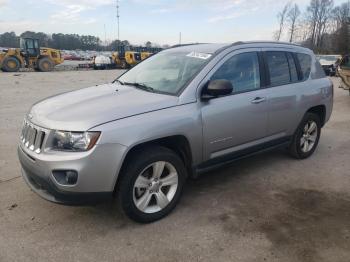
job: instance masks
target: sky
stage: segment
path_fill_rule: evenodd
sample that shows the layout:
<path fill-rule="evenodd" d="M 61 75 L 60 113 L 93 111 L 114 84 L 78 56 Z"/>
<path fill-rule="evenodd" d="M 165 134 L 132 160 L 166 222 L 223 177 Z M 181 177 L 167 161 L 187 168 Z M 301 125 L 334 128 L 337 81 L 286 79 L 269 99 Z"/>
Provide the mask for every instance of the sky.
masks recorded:
<path fill-rule="evenodd" d="M 273 32 L 278 29 L 277 14 L 289 0 L 144 0 L 120 0 L 120 40 L 128 40 L 133 44 L 143 44 L 147 41 L 159 44 L 178 44 L 180 32 L 182 43 L 201 42 L 229 42 L 253 40 L 272 40 Z M 28 30 L 49 33 L 73 33 L 99 36 L 103 40 L 111 41 L 117 37 L 116 0 L 0 0 L 0 34 L 7 31 L 13 31 L 19 34 Z M 295 0 L 295 2 L 304 11 L 310 0 Z M 344 0 L 334 0 L 335 6 L 346 1 Z"/>

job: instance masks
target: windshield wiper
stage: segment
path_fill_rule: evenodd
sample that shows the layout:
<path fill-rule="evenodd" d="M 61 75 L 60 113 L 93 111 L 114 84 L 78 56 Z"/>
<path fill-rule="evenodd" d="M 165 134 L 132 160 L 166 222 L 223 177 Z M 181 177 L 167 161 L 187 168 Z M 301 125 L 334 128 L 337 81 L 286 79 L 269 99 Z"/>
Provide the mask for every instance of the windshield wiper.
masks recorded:
<path fill-rule="evenodd" d="M 153 88 L 145 84 L 141 83 L 134 82 L 132 83 L 126 82 L 122 83 L 126 85 L 131 85 L 137 88 L 147 91 L 151 92 L 155 92 L 157 91 Z"/>
<path fill-rule="evenodd" d="M 117 82 L 122 85 L 126 84 L 118 79 L 116 79 L 112 82 L 114 83 Z"/>

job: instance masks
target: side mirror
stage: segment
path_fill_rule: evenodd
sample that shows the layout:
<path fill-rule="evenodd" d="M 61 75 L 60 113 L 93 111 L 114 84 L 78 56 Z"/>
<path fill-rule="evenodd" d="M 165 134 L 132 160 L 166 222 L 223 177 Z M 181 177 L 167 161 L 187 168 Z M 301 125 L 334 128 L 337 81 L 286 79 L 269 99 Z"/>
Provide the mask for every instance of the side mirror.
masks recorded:
<path fill-rule="evenodd" d="M 224 96 L 232 93 L 233 89 L 232 83 L 230 81 L 222 79 L 217 79 L 219 80 L 213 80 L 208 82 L 204 88 L 202 92 L 202 99 L 205 100 L 209 100 L 209 99 L 221 96 Z"/>

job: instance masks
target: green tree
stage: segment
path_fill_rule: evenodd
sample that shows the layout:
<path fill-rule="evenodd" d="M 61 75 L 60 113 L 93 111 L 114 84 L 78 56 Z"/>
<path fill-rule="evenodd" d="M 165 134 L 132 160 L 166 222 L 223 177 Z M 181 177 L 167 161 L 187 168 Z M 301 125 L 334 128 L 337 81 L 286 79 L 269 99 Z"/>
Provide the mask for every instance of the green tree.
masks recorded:
<path fill-rule="evenodd" d="M 19 39 L 14 32 L 6 32 L 2 34 L 0 34 L 0 45 L 1 47 L 18 48 L 19 46 Z"/>

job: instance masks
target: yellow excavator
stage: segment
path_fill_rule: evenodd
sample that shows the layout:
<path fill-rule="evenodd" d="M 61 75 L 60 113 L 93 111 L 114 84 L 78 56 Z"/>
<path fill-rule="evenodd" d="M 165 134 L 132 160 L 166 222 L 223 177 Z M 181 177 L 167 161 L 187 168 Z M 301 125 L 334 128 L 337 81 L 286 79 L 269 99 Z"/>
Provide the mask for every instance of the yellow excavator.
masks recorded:
<path fill-rule="evenodd" d="M 20 38 L 20 48 L 11 48 L 0 52 L 0 69 L 5 72 L 17 72 L 21 68 L 32 68 L 37 71 L 45 72 L 52 71 L 55 66 L 59 64 L 63 63 L 64 60 L 61 55 L 60 51 L 55 49 L 42 47 L 39 46 L 39 40 L 31 38 Z"/>

